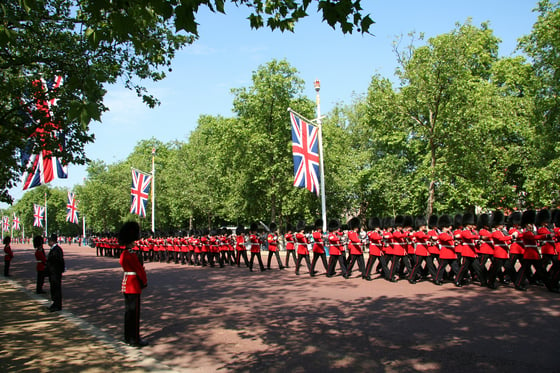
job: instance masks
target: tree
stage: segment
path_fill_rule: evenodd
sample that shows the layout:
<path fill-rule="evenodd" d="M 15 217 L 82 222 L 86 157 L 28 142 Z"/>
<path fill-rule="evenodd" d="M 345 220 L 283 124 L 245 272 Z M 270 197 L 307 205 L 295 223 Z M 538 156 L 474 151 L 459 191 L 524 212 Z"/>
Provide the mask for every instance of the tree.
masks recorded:
<path fill-rule="evenodd" d="M 88 161 L 83 146 L 95 140 L 89 129 L 90 120 L 99 120 L 106 108 L 103 104 L 105 85 L 115 83 L 121 77 L 126 87 L 132 89 L 151 107 L 158 104 L 157 99 L 147 93 L 141 80 L 163 80 L 177 50 L 194 41 L 198 34 L 196 15 L 202 5 L 214 12 L 225 13 L 226 1 L 222 0 L 142 0 L 133 2 L 98 0 L 41 0 L 31 1 L 9 0 L 1 6 L 2 22 L 0 26 L 0 68 L 3 77 L 0 88 L 3 93 L 0 112 L 0 135 L 3 139 L 0 150 L 3 161 L 0 171 L 0 201 L 12 202 L 8 191 L 27 167 L 18 162 L 21 151 L 25 149 L 35 152 L 42 148 L 51 151 L 65 162 L 83 164 Z M 293 31 L 295 22 L 307 15 L 311 0 L 293 1 L 231 0 L 232 5 L 245 6 L 252 10 L 248 17 L 253 28 L 265 27 Z M 368 15 L 362 15 L 360 0 L 318 1 L 317 6 L 323 17 L 333 28 L 339 25 L 344 33 L 351 33 L 355 28 L 366 33 L 373 22 Z M 49 92 L 45 91 L 37 81 L 63 76 L 63 85 Z M 53 98 L 58 100 L 49 115 L 37 108 L 36 101 L 43 102 Z"/>

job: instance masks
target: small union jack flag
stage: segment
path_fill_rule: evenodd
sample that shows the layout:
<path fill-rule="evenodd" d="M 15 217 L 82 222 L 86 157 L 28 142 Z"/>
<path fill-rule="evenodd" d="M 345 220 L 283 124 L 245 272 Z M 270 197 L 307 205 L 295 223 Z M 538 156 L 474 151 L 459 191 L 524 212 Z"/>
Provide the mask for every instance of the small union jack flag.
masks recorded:
<path fill-rule="evenodd" d="M 136 214 L 142 217 L 146 217 L 146 207 L 149 196 L 152 176 L 144 173 L 138 170 L 132 169 L 131 203 L 130 213 Z"/>
<path fill-rule="evenodd" d="M 68 178 L 67 166 L 62 163 L 59 158 L 52 156 L 52 151 L 41 149 L 37 150 L 31 149 L 22 152 L 22 164 L 28 168 L 23 177 L 23 190 L 24 190 L 48 183 L 57 178 Z M 56 98 L 50 98 L 48 99 L 38 99 L 30 104 L 29 115 L 29 122 L 34 123 L 33 114 L 34 111 L 41 111 L 49 121 L 52 117 L 51 107 L 56 104 Z M 60 87 L 62 83 L 62 77 L 58 76 L 54 80 L 48 81 L 42 80 L 38 80 L 34 83 L 40 87 L 44 92 L 48 93 Z M 32 136 L 37 136 L 40 142 L 41 136 L 46 136 L 49 132 L 53 132 L 52 136 L 56 136 L 56 131 L 52 131 L 57 127 L 52 123 L 46 125 L 38 128 Z"/>
<path fill-rule="evenodd" d="M 2 219 L 2 230 L 5 231 L 9 231 L 10 226 L 9 223 L 9 217 L 7 216 L 3 216 Z"/>
<path fill-rule="evenodd" d="M 13 215 L 13 221 L 12 226 L 14 230 L 20 230 L 20 221 L 18 217 L 17 217 L 15 213 Z"/>
<path fill-rule="evenodd" d="M 79 223 L 78 211 L 77 206 L 78 201 L 74 199 L 74 193 L 68 192 L 67 212 L 66 221 L 77 224 Z"/>
<path fill-rule="evenodd" d="M 320 179 L 319 152 L 318 139 L 319 133 L 318 128 L 308 123 L 296 115 L 292 111 L 290 113 L 292 128 L 292 146 L 294 165 L 294 186 L 308 189 L 311 192 L 319 195 Z"/>
<path fill-rule="evenodd" d="M 45 207 L 40 205 L 34 204 L 34 224 L 32 224 L 36 227 L 43 227 L 43 223 L 42 222 L 44 218 Z"/>

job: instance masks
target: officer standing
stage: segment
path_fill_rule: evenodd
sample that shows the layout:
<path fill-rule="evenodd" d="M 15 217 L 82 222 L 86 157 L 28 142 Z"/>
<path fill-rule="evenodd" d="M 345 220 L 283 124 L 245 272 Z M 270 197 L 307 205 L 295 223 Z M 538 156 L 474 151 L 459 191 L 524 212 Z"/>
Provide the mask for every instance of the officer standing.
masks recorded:
<path fill-rule="evenodd" d="M 140 229 L 138 223 L 131 221 L 125 223 L 119 232 L 119 243 L 125 247 L 120 257 L 120 264 L 124 272 L 121 289 L 124 295 L 125 303 L 124 336 L 125 342 L 134 347 L 142 347 L 147 345 L 148 343 L 140 338 L 139 330 L 140 314 L 140 299 L 142 291 L 147 285 L 147 276 L 143 265 L 134 249 L 136 240 L 140 239 Z"/>
<path fill-rule="evenodd" d="M 47 257 L 47 265 L 49 276 L 52 304 L 48 309 L 50 312 L 59 311 L 62 309 L 62 295 L 61 288 L 62 274 L 65 270 L 65 263 L 62 249 L 58 244 L 58 237 L 54 232 L 48 239 L 48 244 L 51 248 Z"/>
<path fill-rule="evenodd" d="M 43 291 L 44 279 L 48 276 L 47 263 L 47 258 L 43 246 L 43 242 L 44 240 L 42 236 L 35 236 L 33 239 L 33 245 L 35 249 L 36 267 L 37 273 L 36 294 L 44 294 L 45 292 Z"/>

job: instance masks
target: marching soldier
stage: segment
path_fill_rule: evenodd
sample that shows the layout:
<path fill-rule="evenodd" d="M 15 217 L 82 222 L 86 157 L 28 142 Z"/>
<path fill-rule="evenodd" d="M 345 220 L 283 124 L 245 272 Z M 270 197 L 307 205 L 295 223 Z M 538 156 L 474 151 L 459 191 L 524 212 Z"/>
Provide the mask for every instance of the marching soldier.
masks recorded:
<path fill-rule="evenodd" d="M 510 278 L 515 278 L 515 272 L 509 260 L 509 243 L 513 237 L 508 235 L 504 228 L 505 219 L 504 214 L 498 210 L 492 214 L 492 223 L 493 229 L 492 236 L 494 251 L 492 262 L 488 275 L 488 286 L 493 289 L 497 288 L 496 279 L 499 271 L 503 268 L 506 275 Z"/>
<path fill-rule="evenodd" d="M 299 276 L 299 268 L 301 264 L 302 259 L 305 259 L 306 263 L 310 276 L 315 276 L 311 271 L 311 267 L 310 263 L 308 247 L 309 241 L 305 233 L 305 224 L 303 221 L 299 221 L 296 227 L 297 232 L 295 236 L 295 241 L 297 244 L 297 258 L 295 270 L 295 274 Z"/>
<path fill-rule="evenodd" d="M 292 225 L 289 223 L 287 223 L 285 236 L 284 236 L 286 243 L 286 249 L 285 268 L 289 268 L 290 255 L 292 257 L 294 264 L 294 266 L 297 262 L 295 251 L 294 238 Z"/>
<path fill-rule="evenodd" d="M 262 242 L 260 238 L 257 234 L 258 227 L 257 223 L 253 222 L 250 227 L 250 231 L 249 240 L 251 247 L 250 251 L 251 255 L 249 263 L 249 268 L 252 273 L 254 260 L 255 256 L 258 260 L 261 272 L 265 270 L 261 255 L 261 246 Z"/>
<path fill-rule="evenodd" d="M 457 257 L 455 251 L 454 239 L 452 230 L 453 228 L 451 218 L 447 215 L 441 215 L 438 221 L 438 225 L 442 232 L 438 235 L 438 239 L 440 247 L 440 262 L 434 282 L 437 285 L 442 285 L 443 275 L 447 266 L 450 266 L 454 275 L 456 276 L 459 270 L 457 262 Z"/>
<path fill-rule="evenodd" d="M 475 273 L 477 277 L 480 281 L 482 286 L 486 286 L 486 281 L 485 274 L 478 259 L 478 255 L 476 251 L 476 242 L 480 237 L 476 231 L 475 216 L 470 213 L 465 213 L 463 216 L 463 224 L 464 228 L 460 234 L 460 239 L 462 242 L 462 263 L 456 278 L 455 285 L 460 288 L 463 284 L 463 280 L 468 271 L 470 270 Z"/>
<path fill-rule="evenodd" d="M 383 275 L 386 279 L 390 280 L 389 272 L 383 251 L 383 238 L 382 233 L 380 228 L 381 222 L 378 217 L 373 217 L 368 220 L 368 226 L 369 230 L 367 234 L 369 241 L 369 256 L 368 261 L 366 267 L 366 279 L 371 279 L 371 272 L 377 260 L 381 266 Z"/>
<path fill-rule="evenodd" d="M 248 259 L 246 251 L 245 240 L 245 228 L 241 225 L 237 227 L 236 232 L 236 263 L 239 268 L 240 266 L 240 259 L 243 258 L 245 266 L 249 267 Z"/>
<path fill-rule="evenodd" d="M 409 275 L 408 280 L 411 284 L 415 284 L 421 276 L 422 268 L 422 263 L 425 263 L 426 268 L 432 277 L 432 278 L 436 278 L 436 270 L 432 261 L 429 261 L 428 242 L 430 237 L 427 233 L 427 225 L 426 218 L 422 216 L 418 216 L 415 220 L 416 231 L 412 235 L 415 247 L 415 261 L 412 270 Z"/>
<path fill-rule="evenodd" d="M 279 269 L 285 269 L 281 262 L 278 245 L 277 225 L 277 224 L 273 222 L 269 224 L 270 231 L 267 237 L 268 247 L 269 252 L 267 262 L 267 269 L 271 269 L 271 265 L 272 257 L 275 256 L 278 264 Z"/>
<path fill-rule="evenodd" d="M 314 276 L 317 272 L 315 270 L 315 266 L 319 258 L 321 258 L 324 268 L 326 273 L 328 273 L 328 266 L 324 247 L 322 226 L 324 222 L 320 219 L 315 221 L 315 229 L 312 234 L 313 242 L 313 247 L 312 249 L 313 253 L 313 257 L 311 267 L 311 271 Z"/>
<path fill-rule="evenodd" d="M 344 247 L 341 241 L 343 234 L 340 228 L 340 223 L 336 220 L 332 219 L 329 223 L 328 227 L 330 232 L 328 237 L 329 243 L 329 268 L 327 273 L 327 277 L 331 277 L 335 275 L 337 262 L 339 263 L 343 277 L 348 279 L 347 270 L 345 260 L 343 253 L 344 251 Z"/>
<path fill-rule="evenodd" d="M 348 274 L 350 277 L 353 266 L 357 261 L 358 267 L 361 273 L 362 279 L 371 280 L 367 275 L 365 265 L 363 254 L 362 241 L 360 235 L 360 222 L 358 218 L 354 216 L 349 222 L 349 226 L 350 230 L 347 234 L 348 238 L 350 257 L 349 256 Z"/>

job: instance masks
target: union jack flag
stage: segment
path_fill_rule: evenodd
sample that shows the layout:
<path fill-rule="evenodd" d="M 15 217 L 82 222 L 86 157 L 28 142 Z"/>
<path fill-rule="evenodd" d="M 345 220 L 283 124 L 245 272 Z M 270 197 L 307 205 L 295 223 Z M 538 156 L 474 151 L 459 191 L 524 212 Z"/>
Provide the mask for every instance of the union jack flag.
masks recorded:
<path fill-rule="evenodd" d="M 311 192 L 319 195 L 320 181 L 319 151 L 318 139 L 319 133 L 318 128 L 306 122 L 292 112 L 290 114 L 292 129 L 292 148 L 294 164 L 294 186 L 308 189 Z"/>
<path fill-rule="evenodd" d="M 13 221 L 12 226 L 14 230 L 20 230 L 20 221 L 18 217 L 17 217 L 15 213 L 13 215 Z"/>
<path fill-rule="evenodd" d="M 44 218 L 45 207 L 40 205 L 34 204 L 34 224 L 32 224 L 36 227 L 43 227 L 43 223 L 42 222 Z"/>
<path fill-rule="evenodd" d="M 146 217 L 146 207 L 149 196 L 152 176 L 144 173 L 138 170 L 132 169 L 131 203 L 130 213 L 136 214 L 142 217 Z"/>
<path fill-rule="evenodd" d="M 48 183 L 57 178 L 68 178 L 67 166 L 62 164 L 60 159 L 52 156 L 52 151 L 41 149 L 34 154 L 30 154 L 34 150 L 30 149 L 22 153 L 22 163 L 28 167 L 23 177 L 23 190 L 24 190 Z M 52 117 L 51 107 L 56 104 L 56 98 L 50 98 L 46 100 L 38 99 L 34 104 L 34 110 L 38 110 L 43 112 L 48 120 Z M 44 92 L 48 92 L 58 88 L 62 83 L 62 77 L 58 76 L 52 81 L 47 82 L 43 80 L 39 80 L 35 82 Z M 55 136 L 57 132 L 52 130 L 57 127 L 52 123 L 48 123 L 48 125 L 38 128 L 33 136 L 43 137 L 48 133 L 53 131 Z M 30 108 L 29 120 L 33 122 L 32 111 Z"/>
<path fill-rule="evenodd" d="M 77 224 L 79 223 L 78 213 L 77 206 L 78 201 L 74 199 L 74 193 L 68 192 L 67 212 L 66 221 Z"/>
<path fill-rule="evenodd" d="M 2 219 L 2 230 L 5 231 L 9 231 L 10 226 L 9 223 L 9 217 L 7 216 L 3 216 Z"/>

